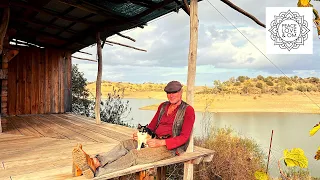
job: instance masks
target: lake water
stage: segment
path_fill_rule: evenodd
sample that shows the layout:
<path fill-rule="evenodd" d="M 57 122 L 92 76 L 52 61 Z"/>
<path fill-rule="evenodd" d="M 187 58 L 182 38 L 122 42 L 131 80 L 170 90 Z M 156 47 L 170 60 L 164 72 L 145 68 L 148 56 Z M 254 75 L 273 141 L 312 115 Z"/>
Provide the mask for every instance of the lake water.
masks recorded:
<path fill-rule="evenodd" d="M 267 154 L 269 149 L 271 133 L 274 130 L 269 168 L 272 176 L 279 176 L 277 165 L 277 161 L 283 156 L 283 149 L 301 148 L 304 150 L 309 162 L 309 169 L 313 177 L 320 177 L 320 162 L 318 162 L 313 158 L 320 144 L 320 132 L 309 138 L 309 130 L 320 121 L 319 115 L 313 114 L 285 113 L 211 113 L 211 125 L 217 128 L 230 127 L 241 135 L 254 139 Z M 149 110 L 139 110 L 140 107 L 155 104 L 160 104 L 163 100 L 147 99 L 125 99 L 128 100 L 132 111 L 126 119 L 134 119 L 127 122 L 132 125 L 143 124 L 148 124 L 154 116 L 155 111 Z M 194 135 L 199 136 L 203 135 L 203 126 L 208 125 L 203 119 L 203 113 L 199 112 L 196 112 L 196 120 L 194 128 Z"/>

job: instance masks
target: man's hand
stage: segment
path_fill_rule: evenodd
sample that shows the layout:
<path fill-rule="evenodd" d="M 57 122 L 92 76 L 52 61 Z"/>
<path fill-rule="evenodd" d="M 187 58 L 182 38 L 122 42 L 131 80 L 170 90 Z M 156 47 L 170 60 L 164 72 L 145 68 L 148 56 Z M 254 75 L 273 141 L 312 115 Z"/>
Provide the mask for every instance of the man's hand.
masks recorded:
<path fill-rule="evenodd" d="M 137 141 L 138 139 L 137 132 L 134 132 L 133 135 L 133 139 Z"/>
<path fill-rule="evenodd" d="M 152 148 L 155 147 L 165 146 L 166 144 L 165 140 L 153 139 L 151 139 L 147 141 L 148 146 Z"/>

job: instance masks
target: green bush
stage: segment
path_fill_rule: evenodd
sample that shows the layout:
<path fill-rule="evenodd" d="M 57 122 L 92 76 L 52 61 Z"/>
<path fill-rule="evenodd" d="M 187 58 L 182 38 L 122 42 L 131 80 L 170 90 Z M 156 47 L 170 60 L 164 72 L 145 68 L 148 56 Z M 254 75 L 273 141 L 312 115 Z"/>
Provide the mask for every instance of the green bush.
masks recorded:
<path fill-rule="evenodd" d="M 272 81 L 268 81 L 265 83 L 269 86 L 273 86 L 274 85 Z"/>
<path fill-rule="evenodd" d="M 296 91 L 297 90 L 301 92 L 303 92 L 307 91 L 307 89 L 304 85 L 299 85 L 296 87 Z"/>
<path fill-rule="evenodd" d="M 212 129 L 207 137 L 203 138 L 195 138 L 195 145 L 214 150 L 215 152 L 212 162 L 208 163 L 201 163 L 195 167 L 194 174 L 195 179 L 203 179 L 207 180 L 214 179 L 214 177 L 219 177 L 222 179 L 254 179 L 254 171 L 265 169 L 266 159 L 262 151 L 255 141 L 248 138 L 241 137 L 235 133 L 233 129 L 227 128 L 222 128 L 220 129 Z"/>
<path fill-rule="evenodd" d="M 256 85 L 257 88 L 262 89 L 263 88 L 263 84 L 260 82 L 259 81 Z"/>

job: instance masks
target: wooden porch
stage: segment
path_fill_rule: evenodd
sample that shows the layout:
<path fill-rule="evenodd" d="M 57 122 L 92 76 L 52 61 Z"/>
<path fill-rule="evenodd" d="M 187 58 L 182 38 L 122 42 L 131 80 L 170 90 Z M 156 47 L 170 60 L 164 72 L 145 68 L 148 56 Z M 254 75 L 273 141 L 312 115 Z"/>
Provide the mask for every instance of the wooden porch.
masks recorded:
<path fill-rule="evenodd" d="M 71 151 L 77 142 L 81 142 L 85 151 L 92 155 L 100 152 L 104 152 L 109 150 L 116 145 L 119 141 L 132 137 L 132 134 L 135 130 L 131 128 L 107 123 L 96 125 L 94 119 L 69 113 L 65 114 L 27 115 L 10 116 L 2 118 L 2 123 L 3 133 L 0 133 L 0 158 L 1 162 L 0 175 L 1 179 L 15 180 L 16 179 L 86 179 L 83 177 L 73 178 L 71 174 L 71 166 L 72 162 Z M 179 157 L 157 162 L 152 164 L 148 164 L 136 166 L 120 171 L 109 174 L 103 177 L 99 177 L 94 179 L 108 179 L 133 173 L 152 168 L 162 167 L 168 165 L 192 160 L 195 164 L 203 161 L 211 161 L 214 152 L 200 147 L 195 147 L 194 152 L 185 154 Z"/>

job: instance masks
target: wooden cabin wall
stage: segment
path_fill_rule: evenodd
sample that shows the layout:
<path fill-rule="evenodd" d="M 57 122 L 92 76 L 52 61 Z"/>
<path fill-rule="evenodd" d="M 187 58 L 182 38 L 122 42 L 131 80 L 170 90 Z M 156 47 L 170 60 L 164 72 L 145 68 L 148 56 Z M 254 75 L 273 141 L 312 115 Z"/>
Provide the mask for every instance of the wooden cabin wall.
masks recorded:
<path fill-rule="evenodd" d="M 71 61 L 71 53 L 60 50 L 53 49 L 27 48 L 21 48 L 18 55 L 9 62 L 8 73 L 8 115 L 35 114 L 56 113 L 71 112 L 71 70 L 72 66 Z"/>

